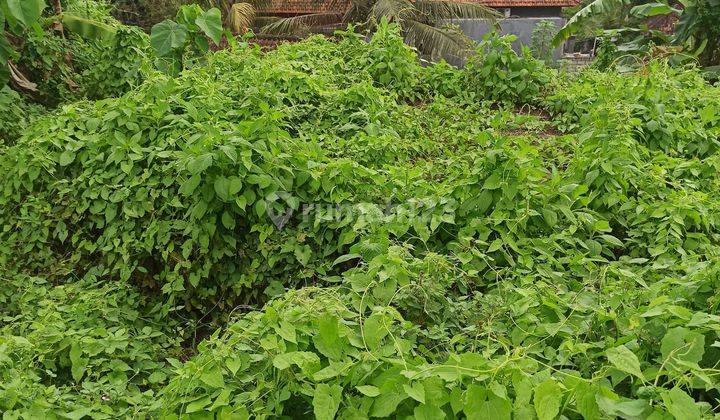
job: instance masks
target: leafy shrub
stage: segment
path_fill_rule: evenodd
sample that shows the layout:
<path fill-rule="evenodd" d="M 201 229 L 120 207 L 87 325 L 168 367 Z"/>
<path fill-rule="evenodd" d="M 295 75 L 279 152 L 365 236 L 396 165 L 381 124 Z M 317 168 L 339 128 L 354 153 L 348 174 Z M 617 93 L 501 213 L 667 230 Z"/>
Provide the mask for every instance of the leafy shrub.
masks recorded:
<path fill-rule="evenodd" d="M 80 418 L 91 413 L 95 416 L 132 416 L 145 411 L 153 404 L 153 390 L 163 386 L 170 372 L 165 358 L 177 356 L 178 340 L 169 335 L 173 327 L 158 328 L 158 313 L 143 307 L 144 297 L 121 283 L 99 285 L 88 282 L 77 282 L 62 286 L 56 286 L 40 278 L 4 273 L 2 277 L 3 285 L 0 302 L 5 320 L 13 320 L 0 329 L 0 407 L 6 417 L 17 418 L 59 416 Z"/>
<path fill-rule="evenodd" d="M 50 36 L 33 31 L 27 31 L 25 41 L 20 52 L 20 58 L 17 63 L 32 82 L 37 84 L 37 95 L 42 102 L 50 106 L 55 106 L 62 102 L 75 99 L 78 87 L 75 76 L 69 51 L 73 51 L 82 60 L 83 55 L 87 52 L 87 44 L 83 41 L 75 42 L 56 36 Z"/>
<path fill-rule="evenodd" d="M 637 122 L 637 139 L 652 149 L 689 156 L 707 156 L 715 153 L 719 145 L 718 132 L 720 124 L 717 111 L 720 107 L 717 98 L 718 87 L 710 87 L 698 71 L 680 71 L 660 62 L 653 62 L 635 75 L 620 75 L 589 70 L 585 72 L 576 80 L 547 99 L 549 108 L 562 117 L 562 128 L 572 128 L 589 124 L 609 108 L 620 106 L 627 110 L 628 116 Z"/>
<path fill-rule="evenodd" d="M 433 296 L 422 292 L 445 277 L 461 281 L 463 271 L 448 269 L 448 263 L 429 257 L 424 261 L 411 262 L 392 250 L 370 261 L 369 268 L 347 272 L 341 288 L 306 288 L 269 303 L 262 312 L 249 313 L 201 346 L 197 357 L 180 367 L 162 395 L 166 414 L 216 413 L 225 416 L 346 418 L 350 416 L 377 417 L 412 415 L 433 418 L 472 417 L 488 411 L 498 416 L 525 415 L 552 418 L 562 411 L 575 410 L 587 419 L 610 413 L 639 413 L 645 416 L 684 409 L 694 417 L 709 413 L 709 404 L 694 404 L 687 392 L 678 387 L 667 389 L 647 384 L 653 371 L 645 367 L 656 359 L 666 361 L 668 377 L 682 381 L 705 354 L 703 335 L 716 327 L 693 326 L 667 309 L 688 310 L 694 304 L 683 303 L 685 294 L 699 292 L 698 309 L 703 306 L 718 278 L 712 263 L 695 265 L 683 279 L 668 278 L 655 282 L 650 291 L 627 295 L 627 286 L 640 271 L 622 262 L 608 266 L 604 294 L 611 300 L 599 300 L 585 285 L 570 289 L 550 283 L 520 285 L 508 280 L 486 295 L 478 293 L 466 300 L 454 300 L 439 291 Z M 406 320 L 403 299 L 418 299 L 425 314 L 437 298 L 437 314 L 450 309 L 449 319 L 462 320 L 458 329 L 448 324 L 439 329 Z M 633 388 L 640 398 L 633 400 L 618 395 L 611 385 L 611 379 L 638 381 Z M 548 307 L 539 302 L 550 300 L 559 305 L 550 313 L 569 314 L 559 326 L 555 322 L 537 323 L 548 318 Z M 652 303 L 655 297 L 671 293 L 678 283 L 690 287 L 663 304 Z M 603 325 L 614 323 L 619 338 L 603 340 Z M 546 345 L 541 337 L 553 330 L 555 345 Z M 665 408 L 650 403 L 646 398 L 665 400 Z M 715 316 L 695 311 L 694 320 Z M 682 346 L 691 346 L 687 354 L 677 355 Z M 482 353 L 473 347 L 484 337 Z M 566 349 L 560 353 L 546 350 L 555 346 Z M 409 287 L 407 294 L 398 296 L 397 292 Z M 576 369 L 561 368 L 571 362 Z M 517 350 L 508 353 L 509 344 Z"/>
<path fill-rule="evenodd" d="M 0 153 L 0 264 L 9 274 L 0 295 L 0 408 L 15 415 L 113 416 L 253 418 L 479 417 L 690 418 L 711 417 L 717 404 L 718 283 L 720 279 L 720 162 L 711 112 L 718 88 L 705 84 L 695 71 L 667 71 L 661 63 L 628 77 L 589 71 L 571 80 L 556 80 L 538 64 L 510 53 L 509 39 L 487 39 L 482 54 L 465 71 L 444 65 L 423 69 L 407 62 L 413 51 L 400 50 L 397 75 L 377 63 L 395 63 L 388 51 L 399 48 L 389 24 L 384 38 L 368 43 L 350 30 L 336 43 L 316 37 L 266 53 L 252 47 L 211 54 L 204 65 L 185 70 L 176 78 L 156 73 L 122 97 L 66 105 L 52 116 L 31 123 L 17 143 Z M 510 68 L 533 75 L 534 84 L 490 90 L 506 82 L 491 72 Z M 541 90 L 552 91 L 543 103 L 552 117 L 517 105 L 538 102 Z M 416 83 L 409 76 L 432 75 Z M 499 42 L 502 51 L 486 50 Z"/>
<path fill-rule="evenodd" d="M 462 98 L 467 93 L 463 84 L 463 71 L 454 67 L 443 60 L 431 66 L 423 67 L 420 78 L 421 84 L 420 90 L 424 96 L 428 96 L 431 98 L 437 95 L 443 96 L 449 98 Z"/>
<path fill-rule="evenodd" d="M 543 87 L 550 79 L 548 72 L 544 67 L 542 63 L 532 58 L 528 50 L 523 48 L 522 58 L 513 50 L 511 44 L 517 37 L 509 35 L 499 37 L 492 33 L 485 35 L 466 64 L 464 86 L 469 91 L 475 93 L 476 97 L 497 101 L 505 101 L 518 104 L 532 103 L 538 100 Z"/>
<path fill-rule="evenodd" d="M 361 68 L 366 68 L 376 83 L 396 93 L 403 98 L 412 99 L 418 74 L 420 69 L 415 52 L 406 45 L 400 33 L 399 25 L 389 23 L 385 17 L 378 25 L 360 64 Z"/>
<path fill-rule="evenodd" d="M 174 20 L 167 19 L 153 26 L 150 39 L 150 44 L 153 48 L 158 58 L 156 63 L 157 67 L 169 74 L 176 75 L 195 60 L 208 52 L 210 48 L 208 37 L 216 45 L 220 44 L 223 33 L 220 9 L 212 8 L 205 11 L 199 6 L 194 4 L 180 7 Z"/>
<path fill-rule="evenodd" d="M 96 99 L 120 95 L 141 82 L 140 68 L 147 59 L 148 41 L 146 35 L 138 29 L 121 25 L 110 14 L 110 6 L 102 1 L 71 1 L 66 4 L 65 14 L 41 19 L 42 30 L 26 31 L 22 39 L 18 65 L 27 77 L 37 85 L 37 92 L 32 94 L 33 100 L 54 107 L 64 103 L 86 97 Z M 55 25 L 61 21 L 64 27 L 64 37 L 55 32 Z"/>
<path fill-rule="evenodd" d="M 552 41 L 558 30 L 554 22 L 550 20 L 541 20 L 534 28 L 531 37 L 531 52 L 533 57 L 547 64 L 551 63 L 553 60 L 553 50 Z"/>
<path fill-rule="evenodd" d="M 42 113 L 42 107 L 27 103 L 18 93 L 6 86 L 0 89 L 0 145 L 11 145 L 22 134 L 24 130 L 35 117 Z"/>
<path fill-rule="evenodd" d="M 88 98 L 104 98 L 122 95 L 133 87 L 138 85 L 144 80 L 143 67 L 148 66 L 149 56 L 149 43 L 147 35 L 138 29 L 131 27 L 119 27 L 109 45 L 102 45 L 92 51 L 87 59 L 92 60 L 94 64 L 86 66 L 80 79 L 80 85 Z"/>

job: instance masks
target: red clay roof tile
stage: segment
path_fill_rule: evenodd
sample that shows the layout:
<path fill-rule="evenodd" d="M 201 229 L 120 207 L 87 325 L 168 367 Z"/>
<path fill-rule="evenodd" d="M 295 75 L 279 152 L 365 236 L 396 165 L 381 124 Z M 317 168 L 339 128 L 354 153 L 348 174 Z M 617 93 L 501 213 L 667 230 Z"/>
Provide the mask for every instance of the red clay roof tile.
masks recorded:
<path fill-rule="evenodd" d="M 257 10 L 262 14 L 283 14 L 296 15 L 322 13 L 344 13 L 351 5 L 350 0 L 271 0 L 267 6 Z"/>
<path fill-rule="evenodd" d="M 350 0 L 271 0 L 268 6 L 259 9 L 260 14 L 271 15 L 296 15 L 320 13 L 344 13 L 351 5 Z M 492 7 L 502 8 L 509 7 L 564 7 L 575 6 L 579 4 L 581 0 L 465 0 L 463 1 L 475 2 Z"/>
<path fill-rule="evenodd" d="M 580 0 L 475 0 L 476 2 L 493 7 L 504 7 L 502 8 L 511 7 L 568 7 L 577 6 L 580 2 Z"/>

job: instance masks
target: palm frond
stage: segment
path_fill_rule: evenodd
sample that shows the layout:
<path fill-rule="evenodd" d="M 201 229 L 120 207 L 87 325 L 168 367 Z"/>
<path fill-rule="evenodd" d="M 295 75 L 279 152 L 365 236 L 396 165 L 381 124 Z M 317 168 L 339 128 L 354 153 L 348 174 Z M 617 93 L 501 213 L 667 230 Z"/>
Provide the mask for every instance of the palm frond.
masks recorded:
<path fill-rule="evenodd" d="M 596 0 L 580 10 L 568 20 L 564 27 L 557 33 L 552 42 L 553 46 L 557 46 L 568 39 L 580 29 L 585 22 L 599 16 L 612 13 L 631 3 L 632 0 Z"/>
<path fill-rule="evenodd" d="M 313 28 L 339 23 L 343 19 L 343 14 L 333 13 L 319 13 L 315 14 L 310 14 L 278 19 L 262 27 L 260 32 L 265 34 L 286 35 L 295 35 L 306 34 Z"/>
<path fill-rule="evenodd" d="M 273 0 L 250 0 L 249 3 L 251 3 L 255 8 L 257 10 L 268 8 L 272 6 L 273 4 Z M 237 0 L 233 0 L 231 1 L 235 1 Z"/>
<path fill-rule="evenodd" d="M 461 57 L 466 56 L 470 49 L 471 43 L 468 38 L 460 31 L 455 31 L 448 28 L 440 28 L 417 21 L 413 20 L 408 20 L 403 23 L 403 28 L 405 35 L 405 41 L 416 48 L 422 53 L 431 57 L 442 56 L 448 57 L 449 56 Z"/>
<path fill-rule="evenodd" d="M 350 0 L 350 6 L 346 12 L 342 22 L 349 23 L 360 23 L 361 25 L 367 22 L 371 13 L 372 8 L 376 2 L 373 0 Z"/>
<path fill-rule="evenodd" d="M 496 10 L 478 3 L 462 1 L 444 0 L 416 0 L 415 7 L 422 15 L 426 16 L 429 22 L 436 22 L 441 20 L 456 19 L 486 19 L 494 22 L 497 18 L 501 16 Z"/>
<path fill-rule="evenodd" d="M 230 11 L 227 17 L 227 23 L 232 32 L 236 34 L 245 33 L 248 29 L 252 27 L 256 13 L 256 9 L 251 3 L 236 3 L 231 6 Z"/>
<path fill-rule="evenodd" d="M 370 9 L 368 19 L 368 20 L 372 27 L 384 17 L 393 22 L 401 23 L 403 20 L 414 17 L 416 11 L 413 4 L 410 0 L 377 0 Z"/>

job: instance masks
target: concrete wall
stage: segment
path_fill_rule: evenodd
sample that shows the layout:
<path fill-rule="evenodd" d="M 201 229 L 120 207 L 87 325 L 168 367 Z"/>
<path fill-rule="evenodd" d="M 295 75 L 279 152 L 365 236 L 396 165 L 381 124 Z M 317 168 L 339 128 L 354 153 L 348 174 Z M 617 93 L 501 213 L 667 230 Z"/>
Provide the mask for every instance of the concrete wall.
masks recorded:
<path fill-rule="evenodd" d="M 530 17 L 554 18 L 556 17 L 561 16 L 561 7 L 510 7 L 510 13 L 511 17 L 523 17 L 521 18 Z M 504 8 L 502 11 L 504 12 Z"/>
<path fill-rule="evenodd" d="M 518 38 L 513 45 L 514 49 L 519 52 L 522 44 L 531 47 L 532 41 L 532 34 L 534 29 L 537 24 L 544 20 L 548 20 L 554 22 L 558 30 L 564 26 L 565 22 L 565 18 L 555 17 L 548 17 L 544 18 L 510 18 L 499 21 L 501 34 L 515 34 Z M 459 26 L 465 34 L 475 41 L 480 41 L 484 35 L 488 33 L 491 28 L 486 21 L 477 19 L 456 19 L 449 22 Z M 553 56 L 556 60 L 562 58 L 562 47 L 558 47 L 553 53 Z"/>

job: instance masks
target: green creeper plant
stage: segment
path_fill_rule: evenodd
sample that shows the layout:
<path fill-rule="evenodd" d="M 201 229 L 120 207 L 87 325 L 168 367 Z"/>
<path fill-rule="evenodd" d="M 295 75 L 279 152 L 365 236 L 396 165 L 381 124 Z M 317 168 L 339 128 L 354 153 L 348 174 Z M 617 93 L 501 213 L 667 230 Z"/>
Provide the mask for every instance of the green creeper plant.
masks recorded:
<path fill-rule="evenodd" d="M 14 143 L 0 151 L 0 410 L 9 418 L 63 417 L 68 418 L 577 418 L 713 418 L 719 402 L 720 276 L 720 93 L 693 68 L 679 69 L 659 60 L 628 74 L 590 70 L 560 79 L 532 59 L 512 53 L 509 39 L 488 38 L 476 60 L 464 68 L 420 63 L 391 24 L 370 43 L 350 29 L 332 41 L 320 36 L 265 52 L 255 47 L 219 51 L 175 76 L 148 71 L 146 80 L 119 97 L 71 103 L 26 125 Z M 508 86 L 508 80 L 532 82 L 531 86 Z"/>

